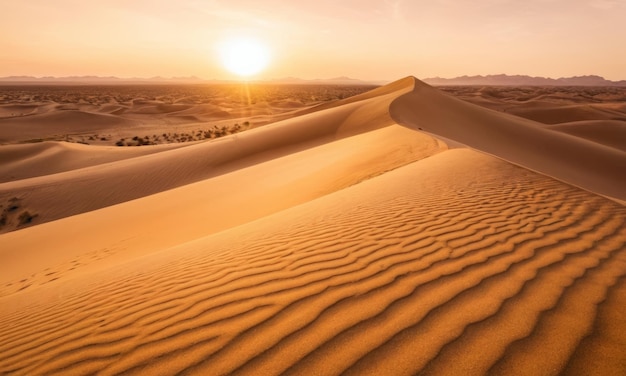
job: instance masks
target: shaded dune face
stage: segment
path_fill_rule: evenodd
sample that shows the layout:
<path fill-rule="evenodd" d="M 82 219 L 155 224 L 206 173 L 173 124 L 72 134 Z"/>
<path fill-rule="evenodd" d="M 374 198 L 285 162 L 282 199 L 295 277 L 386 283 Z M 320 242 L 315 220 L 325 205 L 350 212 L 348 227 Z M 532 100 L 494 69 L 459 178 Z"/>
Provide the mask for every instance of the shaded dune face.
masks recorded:
<path fill-rule="evenodd" d="M 211 374 L 415 374 L 498 374 L 576 371 L 584 374 L 596 369 L 619 370 L 623 367 L 623 327 L 619 308 L 626 304 L 625 262 L 626 212 L 623 206 L 493 158 L 467 150 L 452 150 L 382 175 L 348 189 L 246 225 L 103 270 L 88 277 L 23 293 L 16 306 L 2 304 L 0 370 L 17 374 L 72 373 L 133 374 L 160 373 Z"/>
<path fill-rule="evenodd" d="M 300 111 L 301 116 L 210 142 L 131 153 L 81 146 L 60 148 L 59 144 L 17 145 L 0 152 L 14 166 L 0 171 L 8 176 L 22 164 L 33 173 L 0 184 L 0 199 L 22 192 L 19 204 L 48 217 L 45 223 L 0 235 L 0 374 L 23 375 L 60 374 L 335 375 L 399 375 L 626 374 L 626 213 L 622 150 L 549 129 L 539 123 L 462 102 L 409 77 L 362 95 Z M 79 156 L 86 159 L 62 165 L 63 156 Z M 60 159 L 54 169 L 45 165 L 46 156 Z"/>

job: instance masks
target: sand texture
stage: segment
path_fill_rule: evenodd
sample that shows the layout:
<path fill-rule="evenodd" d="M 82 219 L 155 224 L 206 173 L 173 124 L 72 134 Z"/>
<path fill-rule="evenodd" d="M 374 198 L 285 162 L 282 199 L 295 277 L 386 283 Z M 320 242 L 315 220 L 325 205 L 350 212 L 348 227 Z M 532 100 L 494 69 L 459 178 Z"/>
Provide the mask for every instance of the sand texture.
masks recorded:
<path fill-rule="evenodd" d="M 626 152 L 606 134 L 624 126 L 616 119 L 566 120 L 552 126 L 464 101 L 408 77 L 383 87 L 335 102 L 304 108 L 280 121 L 211 140 L 125 148 L 52 142 L 0 145 L 0 198 L 6 218 L 0 245 L 0 374 L 19 375 L 60 374 L 349 375 L 621 375 L 626 374 L 626 179 Z M 25 210 L 38 215 L 27 224 L 20 224 L 17 215 Z"/>

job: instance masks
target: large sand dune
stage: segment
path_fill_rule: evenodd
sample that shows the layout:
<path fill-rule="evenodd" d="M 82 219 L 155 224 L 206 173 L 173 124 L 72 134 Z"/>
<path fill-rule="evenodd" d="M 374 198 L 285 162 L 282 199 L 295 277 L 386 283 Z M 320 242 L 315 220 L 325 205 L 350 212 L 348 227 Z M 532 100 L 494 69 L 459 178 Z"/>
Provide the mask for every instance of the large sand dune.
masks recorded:
<path fill-rule="evenodd" d="M 391 115 L 396 121 L 461 143 L 509 161 L 603 195 L 626 201 L 626 175 L 623 170 L 626 165 L 626 153 L 607 146 L 559 132 L 552 131 L 535 122 L 496 111 L 484 109 L 444 94 L 417 80 L 413 92 L 402 96 L 391 104 Z"/>
<path fill-rule="evenodd" d="M 291 155 L 336 140 L 394 124 L 387 110 L 393 99 L 410 89 L 412 80 L 407 79 L 357 98 L 342 102 L 331 108 L 232 136 L 206 143 L 198 143 L 176 150 L 168 150 L 135 158 L 90 165 L 61 173 L 7 182 L 0 185 L 0 202 L 7 202 L 19 191 L 19 197 L 29 210 L 39 214 L 38 223 L 45 222 L 105 207 L 213 177 L 254 165 L 262 167 L 262 163 L 282 156 Z M 290 170 L 286 173 L 308 175 L 306 168 L 314 172 L 322 168 L 314 162 L 339 163 L 344 158 L 355 158 L 356 167 L 347 174 L 338 170 L 336 178 L 327 180 L 333 185 L 338 181 L 344 181 L 344 186 L 356 183 L 366 177 L 371 176 L 420 158 L 419 154 L 403 152 L 421 147 L 420 135 L 398 129 L 409 137 L 364 135 L 369 141 L 364 141 L 361 146 L 337 146 L 332 158 L 319 158 L 310 152 L 305 156 L 311 161 L 303 171 Z M 49 165 L 51 160 L 42 158 L 30 171 L 47 169 L 43 165 Z M 0 167 L 0 175 L 10 175 L 15 167 L 8 165 Z M 107 151 L 108 155 L 100 160 L 115 159 L 114 151 Z M 308 188 L 324 194 L 327 190 L 314 187 Z M 380 147 L 367 147 L 367 143 L 379 143 Z M 22 149 L 14 148 L 13 153 L 20 154 Z M 17 159 L 8 152 L 7 159 Z M 55 195 L 63 200 L 50 200 Z"/>
<path fill-rule="evenodd" d="M 18 197 L 20 205 L 39 214 L 33 226 L 0 235 L 0 373 L 13 374 L 342 374 L 582 374 L 617 375 L 626 373 L 626 227 L 624 151 L 546 127 L 538 123 L 456 100 L 410 77 L 360 96 L 300 111 L 300 116 L 212 141 L 175 146 L 143 147 L 133 152 L 81 145 L 68 151 L 63 144 L 16 145 L 0 151 L 11 162 L 0 169 L 6 181 L 0 185 L 0 198 Z M 60 167 L 47 168 L 44 153 L 56 153 Z M 81 162 L 63 163 L 65 156 L 80 156 Z M 15 178 L 18 165 L 29 171 Z"/>

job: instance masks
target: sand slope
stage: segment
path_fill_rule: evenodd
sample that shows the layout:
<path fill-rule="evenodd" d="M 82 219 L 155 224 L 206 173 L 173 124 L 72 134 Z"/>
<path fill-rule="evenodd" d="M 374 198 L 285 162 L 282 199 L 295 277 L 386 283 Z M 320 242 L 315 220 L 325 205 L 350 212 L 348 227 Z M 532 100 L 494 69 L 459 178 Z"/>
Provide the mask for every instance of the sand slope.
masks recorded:
<path fill-rule="evenodd" d="M 308 150 L 237 170 L 209 179 L 119 205 L 35 226 L 29 229 L 8 233 L 2 236 L 4 246 L 0 253 L 7 269 L 2 276 L 12 281 L 11 287 L 0 283 L 0 296 L 44 284 L 50 279 L 45 276 L 52 271 L 88 272 L 102 266 L 98 263 L 93 264 L 93 259 L 110 258 L 117 260 L 156 251 L 244 223 L 336 191 L 442 150 L 440 143 L 428 136 L 417 134 L 398 125 L 369 133 L 315 147 Z M 63 200 L 52 200 L 51 206 L 91 200 L 88 195 L 78 191 L 74 197 L 67 197 Z M 25 198 L 22 204 L 31 211 L 36 212 Z M 41 239 L 46 239 L 45 247 L 40 247 Z M 75 262 L 82 265 L 77 269 Z"/>
<path fill-rule="evenodd" d="M 6 193 L 27 192 L 21 202 L 58 214 L 59 219 L 0 235 L 0 374 L 188 374 L 211 375 L 335 374 L 374 375 L 590 374 L 615 375 L 626 374 L 626 244 L 626 206 L 593 193 L 594 184 L 581 189 L 563 182 L 571 178 L 567 160 L 579 167 L 577 177 L 621 184 L 621 178 L 610 175 L 624 152 L 552 130 L 534 122 L 480 108 L 448 97 L 410 77 L 366 95 L 262 128 L 210 142 L 126 158 L 1 184 Z M 570 147 L 616 165 L 595 172 L 580 163 Z M 466 148 L 449 149 L 432 134 L 454 145 L 463 143 L 486 153 Z M 522 143 L 531 140 L 544 146 L 540 148 Z M 99 209 L 89 209 L 90 201 L 98 201 Z"/>
<path fill-rule="evenodd" d="M 553 124 L 565 122 L 591 120 L 626 120 L 623 112 L 615 111 L 609 108 L 605 108 L 599 105 L 595 106 L 584 104 L 586 105 L 552 106 L 540 105 L 535 108 L 527 108 L 521 109 L 509 108 L 507 112 L 543 123 L 549 124 Z"/>
<path fill-rule="evenodd" d="M 173 150 L 168 150 L 118 161 L 81 168 L 52 175 L 14 181 L 0 184 L 0 204 L 17 196 L 31 212 L 38 214 L 37 224 L 113 205 L 223 174 L 339 139 L 381 128 L 393 124 L 387 109 L 392 100 L 411 89 L 412 79 L 405 79 L 391 85 L 352 99 L 349 103 L 339 102 L 327 109 L 238 134 Z M 381 137 L 380 141 L 388 146 L 373 151 L 381 156 L 390 153 L 390 148 L 396 148 Z M 31 171 L 46 169 L 30 165 Z M 51 196 L 63 197 L 63 200 L 50 200 Z M 39 163 L 47 165 L 49 161 L 42 159 Z M 414 156 L 408 156 L 407 161 L 414 160 Z M 392 168 L 384 165 L 381 171 Z M 363 153 L 363 158 L 373 158 Z"/>
<path fill-rule="evenodd" d="M 41 114 L 35 114 L 26 116 L 9 118 L 0 118 L 0 142 L 4 142 L 19 139 L 32 139 L 43 138 L 81 132 L 92 132 L 102 125 L 117 128 L 129 128 L 135 126 L 137 123 L 130 119 L 124 119 L 113 115 L 90 112 L 78 110 L 62 110 L 58 111 L 52 111 Z M 40 126 L 44 123 L 45 127 Z"/>
<path fill-rule="evenodd" d="M 0 183 L 74 170 L 144 155 L 152 154 L 166 150 L 189 146 L 185 144 L 167 144 L 141 148 L 133 147 L 128 148 L 89 146 L 76 143 L 58 142 L 49 141 L 40 143 L 26 144 L 4 145 L 0 148 L 0 160 L 4 161 L 0 167 Z"/>
<path fill-rule="evenodd" d="M 598 120 L 591 120 L 587 121 L 580 121 L 561 123 L 548 126 L 549 129 L 556 130 L 569 134 L 583 138 L 624 151 L 626 151 L 626 121 Z"/>
<path fill-rule="evenodd" d="M 57 281 L 1 299 L 0 370 L 18 374 L 58 372 L 81 374 L 101 370 L 102 374 L 132 373 L 263 374 L 337 374 L 343 371 L 354 374 L 412 374 L 419 371 L 438 374 L 529 373 L 569 368 L 586 374 L 599 364 L 617 375 L 623 369 L 624 322 L 616 308 L 626 303 L 626 251 L 624 247 L 626 216 L 624 207 L 545 177 L 468 150 L 452 150 L 382 175 L 337 193 L 251 223 L 157 253 L 106 268 L 100 272 Z"/>

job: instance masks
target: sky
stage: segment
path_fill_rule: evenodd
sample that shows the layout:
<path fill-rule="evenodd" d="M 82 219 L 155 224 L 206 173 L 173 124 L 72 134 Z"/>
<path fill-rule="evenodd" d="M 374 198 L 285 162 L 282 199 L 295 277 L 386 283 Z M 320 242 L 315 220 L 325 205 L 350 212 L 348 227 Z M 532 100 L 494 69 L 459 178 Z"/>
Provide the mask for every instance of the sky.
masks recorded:
<path fill-rule="evenodd" d="M 0 0 L 0 76 L 26 75 L 35 76 L 54 76 L 89 75 L 127 77 L 172 77 L 195 76 L 205 79 L 235 79 L 219 60 L 216 46 L 234 36 L 252 36 L 266 44 L 271 56 L 268 66 L 253 78 L 258 79 L 297 77 L 306 79 L 345 76 L 367 80 L 393 80 L 409 75 L 420 78 L 496 74 L 520 74 L 553 78 L 595 74 L 614 80 L 626 79 L 626 0 L 305 0 L 89 0 Z"/>

